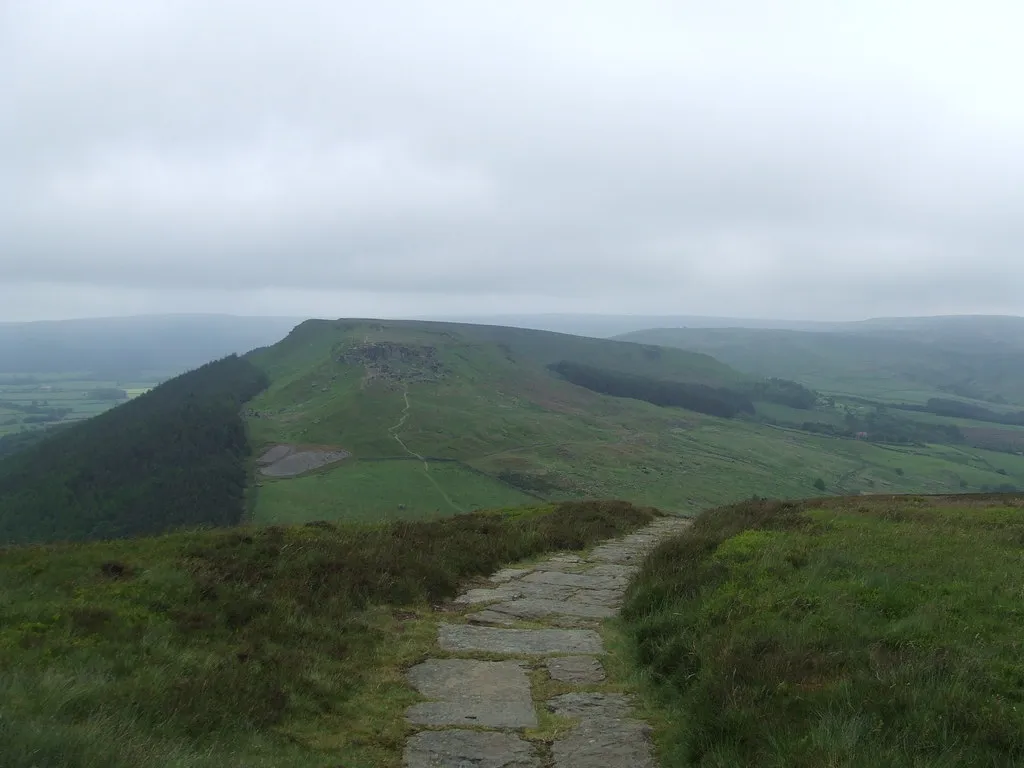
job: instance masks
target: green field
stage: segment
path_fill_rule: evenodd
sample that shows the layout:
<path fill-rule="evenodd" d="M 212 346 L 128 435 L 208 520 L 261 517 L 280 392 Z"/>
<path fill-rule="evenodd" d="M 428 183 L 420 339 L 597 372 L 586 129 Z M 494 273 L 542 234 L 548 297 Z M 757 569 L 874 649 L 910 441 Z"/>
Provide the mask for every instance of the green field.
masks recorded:
<path fill-rule="evenodd" d="M 789 503 L 751 502 L 702 514 L 689 533 L 663 545 L 646 563 L 627 600 L 624 619 L 637 661 L 646 674 L 663 766 L 783 765 L 798 768 L 824 766 L 1015 766 L 1024 761 L 1024 672 L 1019 651 L 1024 625 L 1019 586 L 1024 580 L 1024 507 L 1020 498 L 992 497 L 886 498 Z"/>
<path fill-rule="evenodd" d="M 523 492 L 457 463 L 430 462 L 429 473 L 416 458 L 383 461 L 349 461 L 327 470 L 287 479 L 261 479 L 253 521 L 260 523 L 301 523 L 317 520 L 353 522 L 372 522 L 396 519 L 426 519 L 484 509 L 533 503 L 537 500 Z"/>
<path fill-rule="evenodd" d="M 92 417 L 116 405 L 124 400 L 93 396 L 98 389 L 117 389 L 124 391 L 129 399 L 154 387 L 156 382 L 120 381 L 94 379 L 80 373 L 47 374 L 26 373 L 22 374 L 0 374 L 0 435 L 43 427 L 72 423 Z"/>

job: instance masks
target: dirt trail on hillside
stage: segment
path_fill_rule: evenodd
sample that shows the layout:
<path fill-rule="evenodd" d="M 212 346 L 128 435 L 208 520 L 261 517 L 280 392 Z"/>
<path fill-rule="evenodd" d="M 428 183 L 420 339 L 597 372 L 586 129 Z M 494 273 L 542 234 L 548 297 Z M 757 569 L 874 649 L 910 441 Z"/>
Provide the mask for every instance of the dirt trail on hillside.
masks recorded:
<path fill-rule="evenodd" d="M 421 462 L 427 478 L 452 509 L 459 513 L 465 513 L 463 509 L 456 505 L 444 490 L 437 482 L 430 472 L 429 462 L 425 457 L 409 448 L 397 432 L 403 427 L 409 416 L 411 405 L 408 393 L 408 385 L 405 385 L 403 393 L 404 407 L 399 421 L 387 431 L 390 435 L 402 448 L 407 453 Z"/>

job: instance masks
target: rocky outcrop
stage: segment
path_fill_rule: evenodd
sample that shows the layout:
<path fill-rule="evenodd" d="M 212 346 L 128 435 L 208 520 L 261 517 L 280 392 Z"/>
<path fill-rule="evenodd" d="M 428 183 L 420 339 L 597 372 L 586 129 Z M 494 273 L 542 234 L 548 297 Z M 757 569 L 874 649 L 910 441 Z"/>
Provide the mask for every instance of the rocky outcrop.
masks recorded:
<path fill-rule="evenodd" d="M 451 371 L 440 359 L 436 347 L 429 345 L 404 344 L 388 341 L 358 343 L 342 349 L 338 357 L 338 362 L 348 365 L 359 365 L 365 368 L 369 379 L 390 383 L 403 383 L 441 380 Z"/>

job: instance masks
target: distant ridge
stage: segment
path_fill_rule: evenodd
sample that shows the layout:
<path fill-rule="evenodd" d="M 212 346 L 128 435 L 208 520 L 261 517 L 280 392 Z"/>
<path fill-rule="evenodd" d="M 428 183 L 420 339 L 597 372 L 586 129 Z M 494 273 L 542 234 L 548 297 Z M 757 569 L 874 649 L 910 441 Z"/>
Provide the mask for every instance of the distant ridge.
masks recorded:
<path fill-rule="evenodd" d="M 955 315 L 892 317 L 882 317 L 851 321 L 820 321 L 681 315 L 624 315 L 547 313 L 543 314 L 515 314 L 436 317 L 422 317 L 416 319 L 528 328 L 597 337 L 614 337 L 629 333 L 656 328 L 692 328 L 697 329 L 730 328 L 819 332 L 839 332 L 858 333 L 882 330 L 975 329 L 982 327 L 1024 331 L 1024 318 L 1010 315 Z"/>

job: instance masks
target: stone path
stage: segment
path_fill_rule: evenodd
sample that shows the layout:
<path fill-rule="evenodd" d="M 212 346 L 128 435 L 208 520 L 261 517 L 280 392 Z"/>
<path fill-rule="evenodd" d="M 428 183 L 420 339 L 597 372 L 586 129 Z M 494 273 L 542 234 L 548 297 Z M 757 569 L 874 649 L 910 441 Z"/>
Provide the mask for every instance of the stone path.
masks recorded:
<path fill-rule="evenodd" d="M 486 587 L 470 589 L 456 598 L 453 620 L 438 627 L 439 655 L 409 669 L 408 682 L 426 699 L 406 710 L 406 719 L 421 729 L 407 740 L 403 763 L 409 768 L 655 768 L 648 725 L 631 717 L 632 705 L 628 695 L 604 690 L 603 645 L 597 629 L 601 621 L 616 614 L 628 582 L 643 558 L 660 540 L 687 527 L 688 519 L 663 517 L 638 532 L 599 545 L 587 555 L 559 554 L 533 565 L 504 569 L 491 576 Z"/>

